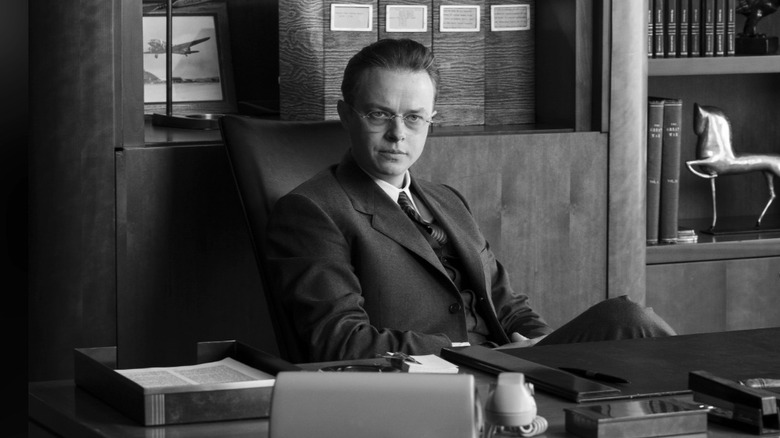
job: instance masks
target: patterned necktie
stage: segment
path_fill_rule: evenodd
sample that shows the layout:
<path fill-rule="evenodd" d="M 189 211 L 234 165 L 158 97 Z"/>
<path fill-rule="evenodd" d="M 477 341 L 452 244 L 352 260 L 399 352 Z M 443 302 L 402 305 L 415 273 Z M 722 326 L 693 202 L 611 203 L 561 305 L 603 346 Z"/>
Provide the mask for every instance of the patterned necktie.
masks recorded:
<path fill-rule="evenodd" d="M 413 220 L 422 225 L 433 238 L 442 246 L 446 244 L 448 240 L 446 234 L 443 229 L 436 224 L 424 220 L 414 208 L 409 198 L 405 192 L 401 192 L 398 199 L 398 203 L 403 211 Z"/>

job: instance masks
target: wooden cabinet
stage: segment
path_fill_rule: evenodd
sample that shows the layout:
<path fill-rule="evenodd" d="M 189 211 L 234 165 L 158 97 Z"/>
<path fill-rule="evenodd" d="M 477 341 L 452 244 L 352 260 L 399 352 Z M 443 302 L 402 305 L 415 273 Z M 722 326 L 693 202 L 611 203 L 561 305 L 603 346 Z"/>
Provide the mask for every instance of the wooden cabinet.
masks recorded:
<path fill-rule="evenodd" d="M 671 264 L 649 265 L 647 271 L 647 304 L 666 319 L 679 333 L 685 334 L 772 327 L 780 324 L 780 257 L 766 257 Z"/>
<path fill-rule="evenodd" d="M 704 233 L 712 223 L 713 214 L 710 182 L 691 173 L 683 163 L 695 159 L 697 137 L 693 129 L 693 103 L 720 107 L 731 122 L 733 145 L 736 153 L 780 154 L 780 54 L 769 56 L 745 56 L 671 59 L 651 59 L 648 63 L 648 95 L 683 99 L 683 110 L 679 216 L 680 225 L 698 230 L 699 242 L 695 244 L 660 245 L 647 248 L 647 300 L 682 333 L 753 328 L 780 325 L 777 298 L 780 294 L 778 259 L 780 249 L 780 202 L 774 202 L 763 221 L 763 231 L 718 235 Z M 716 182 L 718 227 L 750 231 L 770 196 L 766 181 L 760 172 L 717 177 Z M 770 18 L 761 22 L 762 30 L 771 35 L 780 35 L 780 20 Z M 775 190 L 780 192 L 780 178 L 775 178 Z M 738 15 L 737 29 L 743 26 Z"/>

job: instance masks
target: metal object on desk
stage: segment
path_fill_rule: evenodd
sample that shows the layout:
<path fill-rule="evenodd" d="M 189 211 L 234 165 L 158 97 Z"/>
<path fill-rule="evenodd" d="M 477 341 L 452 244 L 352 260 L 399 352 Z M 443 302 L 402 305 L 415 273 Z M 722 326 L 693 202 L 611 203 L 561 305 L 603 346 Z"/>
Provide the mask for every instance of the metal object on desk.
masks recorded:
<path fill-rule="evenodd" d="M 689 375 L 689 387 L 693 392 L 693 397 L 695 401 L 708 404 L 714 406 L 708 413 L 709 420 L 756 434 L 780 434 L 780 401 L 775 393 L 764 389 L 747 387 L 731 380 L 719 377 L 707 371 L 691 371 Z"/>

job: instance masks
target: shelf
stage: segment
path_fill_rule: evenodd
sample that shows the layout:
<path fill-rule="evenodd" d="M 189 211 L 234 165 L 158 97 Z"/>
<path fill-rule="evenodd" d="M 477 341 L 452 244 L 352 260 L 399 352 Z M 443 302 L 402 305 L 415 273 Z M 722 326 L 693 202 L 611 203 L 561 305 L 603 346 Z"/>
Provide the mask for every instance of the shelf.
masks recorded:
<path fill-rule="evenodd" d="M 780 217 L 766 217 L 763 222 L 766 231 L 745 231 L 737 233 L 712 235 L 701 231 L 707 229 L 710 223 L 710 219 L 681 220 L 680 224 L 697 230 L 698 242 L 651 246 L 647 247 L 646 265 L 691 262 L 746 258 L 769 257 L 780 256 Z M 724 229 L 739 229 L 748 230 L 755 218 L 739 217 L 719 219 L 718 226 Z"/>
<path fill-rule="evenodd" d="M 672 58 L 648 59 L 648 76 L 677 76 L 700 75 L 739 74 L 780 73 L 780 56 L 776 55 L 769 56 L 742 56 L 720 57 Z"/>

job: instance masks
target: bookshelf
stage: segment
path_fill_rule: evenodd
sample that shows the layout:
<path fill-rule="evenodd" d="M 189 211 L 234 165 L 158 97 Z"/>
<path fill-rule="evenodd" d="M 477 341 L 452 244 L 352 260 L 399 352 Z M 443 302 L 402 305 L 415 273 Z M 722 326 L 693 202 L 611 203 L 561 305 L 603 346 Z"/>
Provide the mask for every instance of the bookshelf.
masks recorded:
<path fill-rule="evenodd" d="M 696 135 L 693 131 L 693 103 L 723 108 L 731 123 L 733 145 L 736 153 L 780 154 L 780 128 L 777 123 L 780 112 L 780 54 L 765 56 L 734 56 L 648 59 L 647 77 L 648 95 L 683 98 L 682 152 L 680 186 L 679 225 L 697 229 L 698 243 L 650 246 L 646 247 L 646 301 L 682 334 L 776 326 L 780 324 L 780 301 L 777 292 L 780 288 L 780 205 L 773 203 L 762 223 L 762 230 L 750 230 L 769 196 L 765 180 L 760 172 L 717 177 L 717 223 L 719 228 L 736 228 L 744 232 L 714 235 L 703 233 L 712 223 L 711 183 L 688 172 L 684 162 L 695 158 Z M 771 16 L 761 22 L 762 33 L 780 35 L 780 18 Z M 780 178 L 775 178 L 775 190 L 780 189 Z M 737 29 L 743 24 L 738 16 Z"/>
<path fill-rule="evenodd" d="M 780 72 L 780 54 L 771 56 L 742 56 L 699 58 L 661 58 L 648 60 L 648 75 L 652 77 L 669 76 L 688 76 L 742 74 L 775 73 Z"/>

